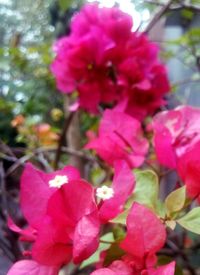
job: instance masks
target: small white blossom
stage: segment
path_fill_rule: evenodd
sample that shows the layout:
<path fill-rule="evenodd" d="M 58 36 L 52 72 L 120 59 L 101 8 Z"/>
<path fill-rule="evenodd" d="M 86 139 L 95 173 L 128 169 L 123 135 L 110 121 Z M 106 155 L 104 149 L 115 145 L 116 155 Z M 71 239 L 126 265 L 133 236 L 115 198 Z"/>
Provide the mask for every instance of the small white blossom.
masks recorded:
<path fill-rule="evenodd" d="M 112 198 L 114 195 L 114 191 L 113 189 L 108 187 L 104 185 L 105 186 L 103 186 L 99 188 L 97 188 L 96 193 L 96 195 L 97 197 L 102 199 L 105 200 Z"/>
<path fill-rule="evenodd" d="M 49 186 L 51 187 L 55 187 L 59 188 L 64 184 L 68 183 L 68 177 L 64 175 L 56 175 L 55 178 L 49 181 Z"/>

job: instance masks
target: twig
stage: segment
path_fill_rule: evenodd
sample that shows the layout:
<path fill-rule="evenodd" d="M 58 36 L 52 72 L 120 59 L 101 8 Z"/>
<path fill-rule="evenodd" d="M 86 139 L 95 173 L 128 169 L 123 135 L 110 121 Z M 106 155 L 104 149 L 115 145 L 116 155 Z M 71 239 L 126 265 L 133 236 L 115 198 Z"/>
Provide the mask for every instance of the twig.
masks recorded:
<path fill-rule="evenodd" d="M 191 275 L 196 275 L 196 273 L 192 266 L 190 264 L 188 257 L 184 252 L 184 250 L 179 248 L 175 243 L 170 240 L 169 241 L 168 239 L 167 244 L 172 250 L 173 251 L 183 259 L 185 263 L 185 267 L 190 271 Z"/>
<path fill-rule="evenodd" d="M 41 152 L 37 154 L 37 157 L 40 162 L 44 167 L 47 173 L 48 172 L 52 172 L 53 170 L 51 166 L 50 166 L 48 162 L 44 156 L 45 155 Z"/>
<path fill-rule="evenodd" d="M 17 159 L 15 155 L 8 145 L 6 145 L 0 138 L 0 148 L 2 148 L 2 151 L 13 157 Z"/>
<path fill-rule="evenodd" d="M 5 176 L 7 177 L 15 171 L 19 166 L 24 165 L 24 163 L 30 159 L 34 156 L 33 152 L 32 154 L 26 155 L 21 158 L 17 159 L 17 161 L 11 166 L 10 167 L 7 171 Z"/>
<path fill-rule="evenodd" d="M 67 119 L 66 118 L 62 133 L 60 137 L 58 147 L 56 153 L 54 164 L 54 169 L 57 169 L 61 153 L 61 148 L 65 140 L 66 133 L 69 128 L 70 125 L 74 115 L 74 112 L 71 112 Z"/>
<path fill-rule="evenodd" d="M 155 14 L 147 26 L 145 30 L 146 33 L 148 33 L 154 26 L 158 21 L 169 9 L 174 0 L 168 0 L 166 4 L 162 6 L 161 7 L 159 11 Z"/>
<path fill-rule="evenodd" d="M 182 9 L 186 9 L 194 11 L 198 11 L 198 12 L 200 11 L 200 7 L 196 5 L 185 4 L 177 5 L 179 4 L 175 4 L 170 7 L 169 8 L 170 11 Z M 165 6 L 165 4 L 164 3 L 153 0 L 145 0 L 146 3 L 159 6 Z"/>
<path fill-rule="evenodd" d="M 5 219 L 7 219 L 8 211 L 7 195 L 6 192 L 5 179 L 5 175 L 4 171 L 3 162 L 0 162 L 0 174 L 1 190 L 2 204 L 3 208 L 2 206 L 2 212 L 4 215 Z"/>
<path fill-rule="evenodd" d="M 4 154 L 1 156 L 3 160 L 4 159 L 11 161 L 15 162 L 14 163 L 7 171 L 5 177 L 7 177 L 13 173 L 19 166 L 23 166 L 25 162 L 29 160 L 34 157 L 38 157 L 38 159 L 47 169 L 47 163 L 45 159 L 43 159 L 42 161 L 40 153 L 41 154 L 45 152 L 54 152 L 58 150 L 57 148 L 50 147 L 46 147 L 42 148 L 42 147 L 34 150 L 30 153 L 18 159 L 13 157 L 10 157 Z M 83 159 L 90 162 L 95 162 L 100 164 L 101 165 L 100 161 L 96 158 L 88 155 L 81 151 L 78 151 L 68 147 L 62 146 L 61 146 L 60 150 L 60 154 L 62 153 L 66 153 L 72 155 L 74 155 Z M 48 169 L 50 172 L 50 167 L 48 164 Z M 22 150 L 23 152 L 23 147 Z M 44 162 L 45 160 L 45 164 Z"/>

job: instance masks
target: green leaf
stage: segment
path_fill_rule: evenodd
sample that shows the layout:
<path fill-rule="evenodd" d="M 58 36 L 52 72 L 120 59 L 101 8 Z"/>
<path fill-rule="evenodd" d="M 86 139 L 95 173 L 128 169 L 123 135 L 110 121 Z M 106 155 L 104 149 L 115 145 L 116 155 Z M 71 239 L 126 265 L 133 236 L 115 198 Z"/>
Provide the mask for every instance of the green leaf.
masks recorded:
<path fill-rule="evenodd" d="M 181 14 L 185 19 L 192 20 L 194 15 L 193 11 L 192 11 L 188 9 L 183 9 L 182 11 L 181 9 Z"/>
<path fill-rule="evenodd" d="M 129 200 L 127 204 L 127 208 L 130 208 L 133 202 L 137 202 L 142 204 L 150 208 L 154 211 L 156 210 L 158 201 L 159 186 L 158 179 L 157 175 L 151 170 L 139 171 L 141 170 L 137 170 L 134 172 L 136 179 L 136 186 L 133 194 Z"/>
<path fill-rule="evenodd" d="M 200 234 L 200 207 L 195 207 L 197 208 L 193 208 L 191 211 L 181 218 L 175 221 L 179 224 L 186 229 L 194 233 L 199 234 Z"/>
<path fill-rule="evenodd" d="M 115 223 L 116 223 L 124 225 L 126 225 L 126 221 L 128 214 L 130 210 L 131 209 L 127 209 L 121 213 L 115 218 L 110 222 Z"/>
<path fill-rule="evenodd" d="M 112 230 L 114 238 L 116 242 L 123 240 L 125 237 L 126 233 L 124 229 L 125 228 L 123 228 L 119 225 L 115 225 Z"/>
<path fill-rule="evenodd" d="M 111 245 L 106 254 L 105 260 L 104 261 L 104 265 L 107 266 L 109 265 L 114 261 L 121 258 L 125 253 L 121 248 L 120 248 L 118 243 L 115 243 Z"/>
<path fill-rule="evenodd" d="M 62 10 L 65 11 L 72 5 L 73 1 L 74 0 L 59 0 L 59 5 Z"/>
<path fill-rule="evenodd" d="M 186 187 L 184 186 L 180 188 L 179 188 L 172 192 L 168 195 L 165 201 L 165 205 L 167 212 L 167 213 L 169 216 L 175 212 L 177 212 L 181 210 L 184 207 L 186 198 Z"/>

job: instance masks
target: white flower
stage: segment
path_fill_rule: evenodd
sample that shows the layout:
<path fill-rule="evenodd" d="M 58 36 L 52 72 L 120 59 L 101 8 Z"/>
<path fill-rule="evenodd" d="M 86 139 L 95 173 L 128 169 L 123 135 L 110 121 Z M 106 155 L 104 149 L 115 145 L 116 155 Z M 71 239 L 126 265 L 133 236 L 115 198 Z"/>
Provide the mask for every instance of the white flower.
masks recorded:
<path fill-rule="evenodd" d="M 96 195 L 97 197 L 102 199 L 105 200 L 112 198 L 114 195 L 114 191 L 113 189 L 108 187 L 104 185 L 105 186 L 103 186 L 99 188 L 97 188 L 96 193 Z"/>
<path fill-rule="evenodd" d="M 56 175 L 55 178 L 49 181 L 49 186 L 51 187 L 55 187 L 59 188 L 64 184 L 68 183 L 68 177 L 64 175 Z"/>

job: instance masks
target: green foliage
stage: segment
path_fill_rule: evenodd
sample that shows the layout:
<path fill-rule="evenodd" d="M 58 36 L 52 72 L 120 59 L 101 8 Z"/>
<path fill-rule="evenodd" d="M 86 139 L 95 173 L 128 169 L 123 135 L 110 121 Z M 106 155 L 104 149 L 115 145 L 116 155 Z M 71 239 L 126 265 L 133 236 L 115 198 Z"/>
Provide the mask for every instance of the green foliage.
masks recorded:
<path fill-rule="evenodd" d="M 74 0 L 60 0 L 58 1 L 60 8 L 64 11 L 65 11 L 72 5 L 73 1 Z"/>
<path fill-rule="evenodd" d="M 121 225 L 126 225 L 126 219 L 130 210 L 130 208 L 127 209 L 121 213 L 114 219 L 111 221 L 114 223 L 123 224 Z"/>
<path fill-rule="evenodd" d="M 182 11 L 181 9 L 181 14 L 185 19 L 192 20 L 194 15 L 193 11 L 192 11 L 188 9 L 183 9 Z"/>
<path fill-rule="evenodd" d="M 189 212 L 181 218 L 177 220 L 178 225 L 179 224 L 186 229 L 194 233 L 199 234 L 200 234 L 200 207 L 195 207 L 197 208 L 194 208 Z"/>
<path fill-rule="evenodd" d="M 134 172 L 136 180 L 136 185 L 133 194 L 128 202 L 127 207 L 128 208 L 131 206 L 134 201 L 142 204 L 150 208 L 154 211 L 157 209 L 157 205 L 159 189 L 158 177 L 153 171 L 149 170 L 139 171 L 141 170 L 137 170 Z"/>
<path fill-rule="evenodd" d="M 134 191 L 132 195 L 129 199 L 126 205 L 126 210 L 124 211 L 114 219 L 111 221 L 117 223 L 124 225 L 126 224 L 126 219 L 133 202 L 137 202 L 142 204 L 149 208 L 154 212 L 158 214 L 159 216 L 164 217 L 165 214 L 164 207 L 163 203 L 158 199 L 159 191 L 159 187 L 158 176 L 151 170 L 135 170 L 134 173 L 136 180 L 136 185 Z"/>
<path fill-rule="evenodd" d="M 167 213 L 169 217 L 171 216 L 176 212 L 180 211 L 184 206 L 186 198 L 186 187 L 184 186 L 170 193 L 167 197 L 165 201 L 165 205 Z"/>
<path fill-rule="evenodd" d="M 106 256 L 104 261 L 104 265 L 107 266 L 109 266 L 112 262 L 116 260 L 121 259 L 121 257 L 126 253 L 120 248 L 118 243 L 115 243 L 110 246 L 110 247 L 107 251 Z"/>

